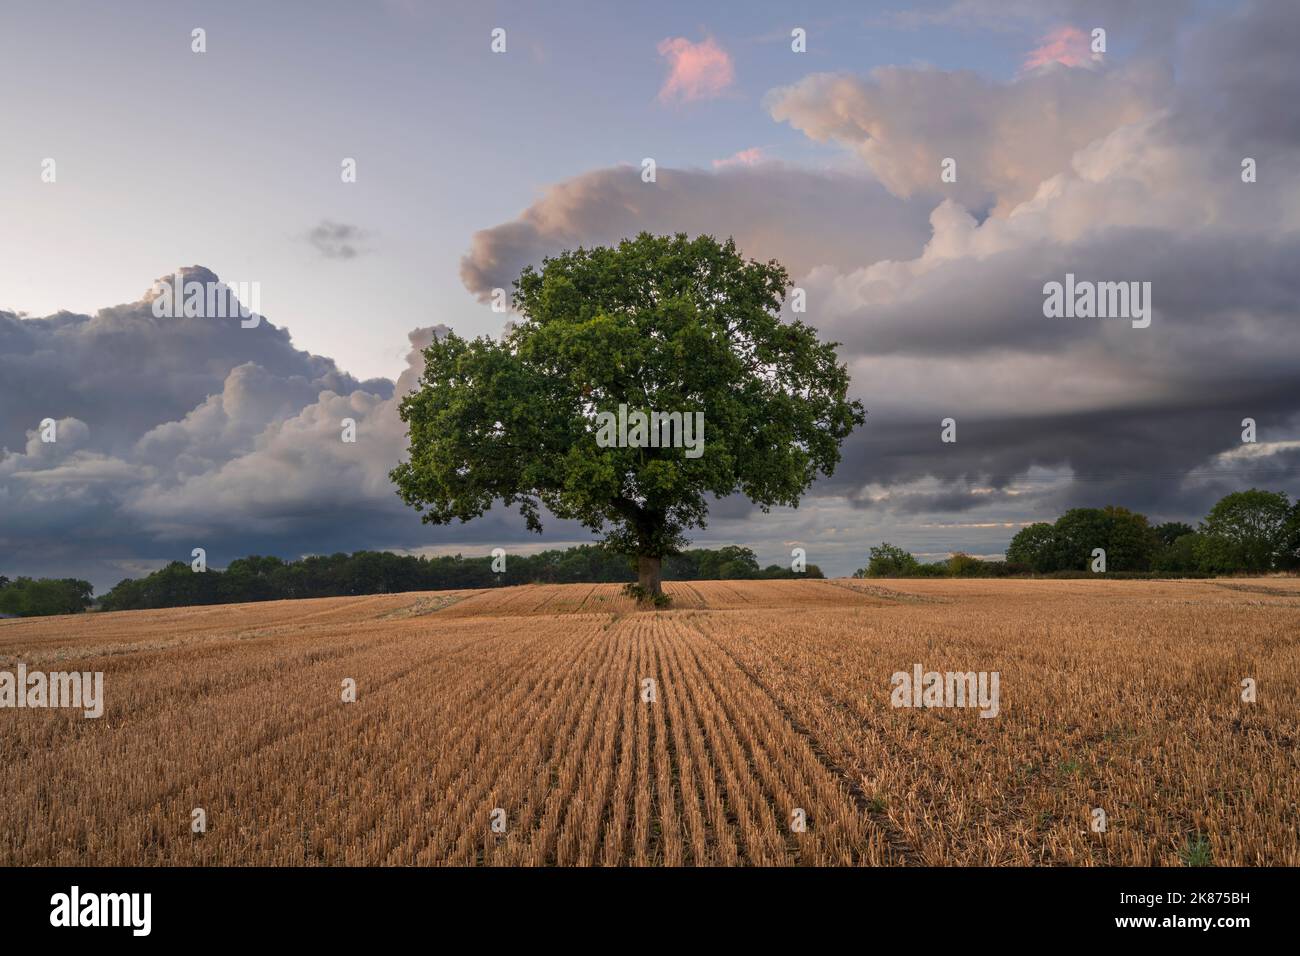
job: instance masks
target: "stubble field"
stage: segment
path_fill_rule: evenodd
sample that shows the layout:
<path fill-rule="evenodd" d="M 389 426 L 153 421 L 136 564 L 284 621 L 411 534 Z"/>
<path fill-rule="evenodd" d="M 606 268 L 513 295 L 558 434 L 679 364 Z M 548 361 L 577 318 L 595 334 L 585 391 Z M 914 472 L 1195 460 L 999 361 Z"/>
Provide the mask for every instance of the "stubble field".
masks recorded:
<path fill-rule="evenodd" d="M 104 671 L 104 716 L 89 720 L 72 710 L 0 709 L 0 865 L 1072 865 L 1300 865 L 1300 581 L 1272 578 L 1216 581 L 777 581 L 668 583 L 673 610 L 641 613 L 614 585 L 570 585 L 393 595 L 0 621 L 0 670 Z M 923 670 L 999 673 L 999 714 L 984 719 L 977 709 L 892 707 L 891 674 Z M 205 812 L 207 832 L 191 832 L 195 809 Z M 1242 701 L 1243 679 L 1255 680 L 1256 701 Z M 343 701 L 344 680 L 355 680 L 356 702 Z"/>

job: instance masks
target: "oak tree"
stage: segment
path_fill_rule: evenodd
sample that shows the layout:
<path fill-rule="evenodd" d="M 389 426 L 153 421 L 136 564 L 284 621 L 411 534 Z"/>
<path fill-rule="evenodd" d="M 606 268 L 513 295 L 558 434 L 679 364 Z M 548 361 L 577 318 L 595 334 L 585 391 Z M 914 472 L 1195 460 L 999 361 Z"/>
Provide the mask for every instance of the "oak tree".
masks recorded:
<path fill-rule="evenodd" d="M 799 319 L 783 320 L 780 310 L 792 280 L 780 264 L 743 259 L 731 240 L 643 234 L 612 247 L 576 248 L 525 268 L 514 286 L 513 304 L 521 320 L 499 340 L 448 335 L 428 346 L 420 384 L 400 405 L 409 430 L 408 457 L 390 473 L 403 500 L 433 525 L 479 518 L 498 500 L 518 508 L 530 529 L 540 533 L 542 508 L 604 535 L 606 545 L 637 559 L 641 597 L 660 599 L 662 558 L 686 544 L 685 531 L 707 525 L 707 498 L 743 494 L 766 511 L 776 504 L 795 507 L 818 473 L 829 476 L 839 461 L 841 442 L 865 419 L 861 404 L 846 397 L 850 377 L 830 344 Z M 637 436 L 611 443 L 596 421 L 620 414 L 704 414 L 703 453 Z"/>

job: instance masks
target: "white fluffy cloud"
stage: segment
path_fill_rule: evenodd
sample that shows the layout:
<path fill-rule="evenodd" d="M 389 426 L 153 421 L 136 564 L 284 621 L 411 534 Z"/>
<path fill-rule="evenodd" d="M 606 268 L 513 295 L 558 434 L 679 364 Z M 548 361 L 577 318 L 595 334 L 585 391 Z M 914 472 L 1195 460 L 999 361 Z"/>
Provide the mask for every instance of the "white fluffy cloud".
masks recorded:
<path fill-rule="evenodd" d="M 882 67 L 867 77 L 837 74 L 815 74 L 792 86 L 770 92 L 766 100 L 773 118 L 789 123 L 813 139 L 838 143 L 852 149 L 888 189 L 901 196 L 953 197 L 969 208 L 993 207 L 1002 214 L 1033 195 L 1041 182 L 1068 167 L 1072 156 L 1089 143 L 1123 125 L 1146 117 L 1168 87 L 1167 72 L 1149 63 L 1116 70 L 1073 69 L 1057 64 L 1004 84 L 967 72 L 950 72 L 932 68 Z M 948 157 L 956 161 L 957 183 L 940 183 L 940 163 Z"/>

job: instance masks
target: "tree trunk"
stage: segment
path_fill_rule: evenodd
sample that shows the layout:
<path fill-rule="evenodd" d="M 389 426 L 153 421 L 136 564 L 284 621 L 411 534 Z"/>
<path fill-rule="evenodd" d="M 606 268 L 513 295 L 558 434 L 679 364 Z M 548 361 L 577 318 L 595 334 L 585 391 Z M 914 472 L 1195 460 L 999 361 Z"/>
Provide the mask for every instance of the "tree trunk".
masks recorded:
<path fill-rule="evenodd" d="M 645 595 L 651 598 L 662 596 L 662 557 L 654 556 L 638 555 L 638 582 Z"/>

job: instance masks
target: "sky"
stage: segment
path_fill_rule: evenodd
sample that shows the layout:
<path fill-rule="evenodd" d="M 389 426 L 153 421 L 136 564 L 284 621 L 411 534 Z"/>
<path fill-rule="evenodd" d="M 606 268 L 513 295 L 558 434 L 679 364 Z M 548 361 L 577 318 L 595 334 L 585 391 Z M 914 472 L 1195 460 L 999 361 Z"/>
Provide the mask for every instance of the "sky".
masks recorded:
<path fill-rule="evenodd" d="M 216 566 L 247 552 L 298 555 L 373 547 L 435 554 L 539 549 L 590 540 L 582 528 L 552 520 L 541 538 L 500 508 L 472 524 L 431 528 L 402 506 L 386 476 L 406 448 L 396 403 L 419 379 L 419 350 L 441 326 L 465 335 L 499 335 L 508 317 L 491 311 L 490 294 L 546 255 L 648 231 L 733 235 L 746 256 L 781 259 L 808 298 L 807 322 L 840 345 L 868 422 L 845 443 L 843 464 L 796 508 L 763 514 L 739 497 L 716 502 L 696 545 L 747 544 L 766 562 L 786 563 L 795 545 L 830 573 L 850 574 L 883 539 L 933 560 L 956 550 L 996 557 L 1019 527 L 1077 505 L 1124 504 L 1160 520 L 1197 520 L 1222 493 L 1253 485 L 1300 493 L 1300 333 L 1296 326 L 1300 135 L 1299 7 L 1283 2 L 937 0 L 932 3 L 375 3 L 30 3 L 0 7 L 0 131 L 0 573 L 85 576 L 100 590 L 204 547 Z M 261 324 L 155 317 L 146 296 L 154 280 L 183 267 L 258 287 Z M 1151 283 L 1152 323 L 1044 316 L 1043 285 L 1066 278 Z M 340 445 L 337 423 L 348 415 L 360 423 L 357 445 Z M 58 441 L 41 442 L 40 421 L 58 422 Z M 956 420 L 956 442 L 941 442 L 941 420 Z M 1241 442 L 1245 417 L 1257 421 L 1258 441 Z M 656 182 L 641 180 L 644 159 L 656 161 Z"/>

